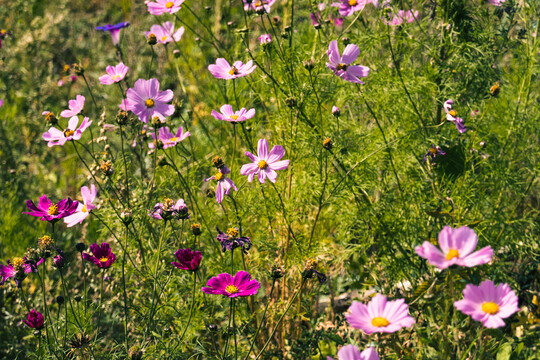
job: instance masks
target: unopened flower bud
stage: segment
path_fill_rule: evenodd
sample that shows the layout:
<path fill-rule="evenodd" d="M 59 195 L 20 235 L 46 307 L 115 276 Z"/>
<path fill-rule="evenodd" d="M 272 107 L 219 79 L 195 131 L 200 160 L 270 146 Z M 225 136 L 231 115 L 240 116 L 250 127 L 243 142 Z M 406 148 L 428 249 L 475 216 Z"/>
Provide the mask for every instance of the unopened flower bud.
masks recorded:
<path fill-rule="evenodd" d="M 348 45 L 350 43 L 350 39 L 348 37 L 344 37 L 343 36 L 342 41 L 344 45 Z"/>
<path fill-rule="evenodd" d="M 120 214 L 121 218 L 125 225 L 127 225 L 131 223 L 133 219 L 133 215 L 131 211 L 129 210 L 125 210 Z"/>
<path fill-rule="evenodd" d="M 77 294 L 74 298 L 75 301 L 80 302 L 82 300 L 82 296 L 78 295 Z"/>
<path fill-rule="evenodd" d="M 157 38 L 155 34 L 151 33 L 150 33 L 147 38 L 147 43 L 152 46 L 157 44 Z"/>
<path fill-rule="evenodd" d="M 129 114 L 125 111 L 122 110 L 117 113 L 116 118 L 117 123 L 122 126 L 127 124 L 129 119 L 128 115 Z"/>
<path fill-rule="evenodd" d="M 173 55 L 175 58 L 179 58 L 181 55 L 180 51 L 178 49 L 174 49 L 176 50 L 173 50 Z"/>
<path fill-rule="evenodd" d="M 311 72 L 312 71 L 315 65 L 315 61 L 312 59 L 310 59 L 303 62 L 303 64 L 304 68 Z"/>
<path fill-rule="evenodd" d="M 341 115 L 341 111 L 340 110 L 337 106 L 333 106 L 332 109 L 332 113 L 335 117 L 339 117 Z"/>
<path fill-rule="evenodd" d="M 64 297 L 60 295 L 58 296 L 57 296 L 55 300 L 57 304 L 61 305 L 62 304 L 63 304 L 65 299 L 64 298 Z"/>
<path fill-rule="evenodd" d="M 225 165 L 222 158 L 218 156 L 215 156 L 212 160 L 212 165 L 215 167 L 219 169 L 223 167 Z"/>
<path fill-rule="evenodd" d="M 275 264 L 272 266 L 271 273 L 271 278 L 275 280 L 277 280 L 284 277 L 285 275 L 285 269 L 284 267 L 280 265 Z"/>
<path fill-rule="evenodd" d="M 76 244 L 76 247 L 75 245 L 77 251 L 81 253 L 85 251 L 87 248 L 86 244 L 82 242 L 80 242 Z"/>
<path fill-rule="evenodd" d="M 78 64 L 76 63 L 72 65 L 73 72 L 77 75 L 79 75 L 79 76 L 84 74 L 84 69 L 81 64 Z"/>
<path fill-rule="evenodd" d="M 59 270 L 63 269 L 66 264 L 66 260 L 64 256 L 60 255 L 56 255 L 53 259 L 53 266 Z"/>
<path fill-rule="evenodd" d="M 197 236 L 201 234 L 202 230 L 201 229 L 201 225 L 197 223 L 193 224 L 192 224 L 191 228 L 193 235 Z"/>

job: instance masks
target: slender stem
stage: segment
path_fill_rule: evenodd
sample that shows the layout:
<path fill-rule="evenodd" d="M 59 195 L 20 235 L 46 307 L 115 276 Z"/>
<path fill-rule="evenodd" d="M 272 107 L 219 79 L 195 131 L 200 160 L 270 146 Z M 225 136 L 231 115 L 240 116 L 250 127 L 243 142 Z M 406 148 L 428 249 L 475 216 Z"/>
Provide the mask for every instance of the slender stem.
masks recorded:
<path fill-rule="evenodd" d="M 150 78 L 152 67 L 153 62 L 155 55 L 154 47 L 155 46 L 151 45 L 151 52 L 152 50 L 151 60 L 149 65 L 147 78 Z"/>
<path fill-rule="evenodd" d="M 186 326 L 179 340 L 179 342 L 181 342 L 185 335 L 189 327 L 192 317 L 196 301 L 196 275 L 197 270 L 196 270 L 194 271 L 193 272 L 193 280 L 192 299 L 192 305 L 190 309 L 190 312 Z"/>
<path fill-rule="evenodd" d="M 126 353 L 129 352 L 128 335 L 128 311 L 127 296 L 126 287 L 125 270 L 126 258 L 128 246 L 128 228 L 125 224 L 126 229 L 125 234 L 125 240 L 126 240 L 125 244 L 123 257 L 122 264 L 122 279 L 124 303 L 124 336 Z"/>
<path fill-rule="evenodd" d="M 236 328 L 235 315 L 235 298 L 231 298 L 232 315 L 233 333 L 234 338 L 235 354 L 235 360 L 237 360 L 238 353 L 237 344 Z"/>
<path fill-rule="evenodd" d="M 147 324 L 144 338 L 148 332 L 152 322 L 154 314 L 154 308 L 156 299 L 157 287 L 157 281 L 158 277 L 157 275 L 159 268 L 162 244 L 166 232 L 168 220 L 165 220 L 161 236 L 160 237 L 158 245 L 157 260 L 155 264 L 154 273 L 153 293 L 151 306 L 147 322 Z"/>
<path fill-rule="evenodd" d="M 276 280 L 274 279 L 272 283 L 271 292 L 270 290 L 269 298 L 265 307 L 261 321 L 257 330 L 251 342 L 251 344 L 248 352 L 244 360 L 248 360 L 255 344 L 257 339 L 257 337 L 265 321 L 267 311 L 272 298 L 273 291 L 275 287 Z"/>
<path fill-rule="evenodd" d="M 83 295 L 84 309 L 85 313 L 85 317 L 86 317 L 87 311 L 87 296 L 86 279 L 85 262 L 82 252 L 80 253 L 81 257 L 82 268 L 83 276 L 83 291 L 84 291 Z"/>
<path fill-rule="evenodd" d="M 103 297 L 103 292 L 104 274 L 104 270 L 102 273 L 101 270 L 99 274 L 101 278 L 100 283 L 100 300 L 98 310 L 97 329 L 96 336 L 96 340 L 99 333 L 100 324 L 101 320 L 102 311 Z"/>
<path fill-rule="evenodd" d="M 130 209 L 130 199 L 129 184 L 129 180 L 127 164 L 126 157 L 124 149 L 124 138 L 123 127 L 124 126 L 120 125 L 121 143 L 121 147 L 124 165 L 125 173 L 125 182 L 126 190 L 127 204 Z"/>
<path fill-rule="evenodd" d="M 77 314 L 75 312 L 71 301 L 71 297 L 70 297 L 66 287 L 64 278 L 63 273 L 64 272 L 60 272 L 61 277 L 61 281 L 63 289 L 65 296 L 65 300 L 69 301 L 69 304 L 74 318 L 77 325 L 81 331 L 83 330 L 78 318 Z"/>

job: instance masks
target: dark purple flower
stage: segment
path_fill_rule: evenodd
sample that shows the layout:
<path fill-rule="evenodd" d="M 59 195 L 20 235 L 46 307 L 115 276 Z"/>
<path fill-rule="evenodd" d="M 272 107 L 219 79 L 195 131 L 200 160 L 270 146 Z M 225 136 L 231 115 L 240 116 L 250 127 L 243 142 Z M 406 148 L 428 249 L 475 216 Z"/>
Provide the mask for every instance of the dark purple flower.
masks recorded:
<path fill-rule="evenodd" d="M 113 264 L 116 259 L 115 255 L 112 251 L 109 244 L 104 241 L 101 246 L 95 243 L 90 246 L 90 250 L 93 255 L 86 253 L 82 254 L 83 258 L 88 261 L 93 263 L 99 267 L 104 269 L 109 268 Z"/>
<path fill-rule="evenodd" d="M 28 315 L 27 320 L 23 320 L 24 323 L 27 324 L 30 328 L 38 330 L 42 329 L 44 326 L 44 316 L 39 312 L 33 309 L 32 309 Z"/>
<path fill-rule="evenodd" d="M 216 227 L 218 232 L 217 239 L 221 243 L 222 251 L 224 252 L 228 250 L 231 251 L 236 248 L 241 247 L 243 252 L 247 255 L 247 252 L 250 248 L 252 244 L 251 243 L 249 237 L 239 237 L 239 230 L 236 228 L 229 228 L 226 233 L 222 232 Z"/>
<path fill-rule="evenodd" d="M 122 23 L 115 24 L 113 25 L 109 24 L 102 26 L 100 26 L 96 27 L 96 30 L 108 31 L 111 35 L 114 46 L 118 44 L 120 39 L 120 31 L 121 29 L 129 26 L 131 24 L 128 22 L 120 22 Z"/>
<path fill-rule="evenodd" d="M 63 254 L 58 254 L 60 255 L 56 255 L 53 259 L 53 266 L 59 270 L 63 269 L 67 262 L 65 256 L 64 258 Z"/>
<path fill-rule="evenodd" d="M 431 157 L 432 160 L 436 158 L 439 155 L 446 155 L 446 153 L 438 146 L 432 145 L 427 152 L 424 157 L 424 161 L 427 161 L 428 157 Z"/>
<path fill-rule="evenodd" d="M 251 275 L 245 271 L 239 271 L 233 276 L 227 273 L 220 274 L 216 277 L 212 277 L 208 282 L 206 287 L 202 287 L 202 291 L 207 294 L 223 295 L 230 298 L 252 296 L 250 295 L 255 295 L 260 287 L 260 283 L 256 279 L 251 279 Z"/>
<path fill-rule="evenodd" d="M 202 255 L 200 251 L 193 251 L 189 248 L 185 249 L 178 249 L 174 254 L 179 262 L 172 262 L 171 264 L 180 269 L 183 270 L 196 271 L 199 267 L 202 259 Z"/>
<path fill-rule="evenodd" d="M 70 198 L 64 199 L 59 202 L 55 204 L 48 199 L 46 195 L 41 196 L 37 207 L 32 200 L 25 201 L 30 212 L 23 212 L 23 214 L 27 214 L 32 216 L 39 217 L 41 221 L 47 221 L 54 223 L 61 219 L 74 213 L 78 206 L 78 202 L 71 199 Z"/>

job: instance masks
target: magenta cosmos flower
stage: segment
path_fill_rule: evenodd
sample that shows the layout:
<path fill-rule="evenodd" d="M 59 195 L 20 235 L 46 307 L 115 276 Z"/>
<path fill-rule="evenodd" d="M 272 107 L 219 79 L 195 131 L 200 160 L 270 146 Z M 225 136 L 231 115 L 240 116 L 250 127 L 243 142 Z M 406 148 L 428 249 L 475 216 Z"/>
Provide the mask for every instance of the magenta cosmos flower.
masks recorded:
<path fill-rule="evenodd" d="M 216 64 L 212 64 L 208 66 L 209 71 L 213 74 L 216 78 L 229 80 L 230 79 L 234 79 L 245 76 L 251 73 L 255 70 L 257 66 L 253 65 L 253 61 L 249 60 L 245 65 L 241 61 L 237 61 L 231 66 L 228 61 L 223 58 L 219 58 L 216 60 Z"/>
<path fill-rule="evenodd" d="M 485 280 L 478 286 L 468 283 L 463 291 L 464 300 L 455 301 L 454 305 L 457 309 L 467 315 L 470 315 L 474 320 L 482 322 L 485 327 L 490 328 L 497 328 L 505 325 L 504 319 L 519 311 L 518 302 L 518 298 L 515 293 L 507 283 L 496 285 L 491 280 Z"/>
<path fill-rule="evenodd" d="M 120 22 L 122 23 L 114 24 L 115 25 L 108 24 L 103 26 L 99 26 L 95 29 L 100 30 L 109 32 L 112 38 L 113 44 L 113 45 L 117 45 L 119 43 L 120 37 L 120 30 L 123 28 L 130 26 L 130 22 Z"/>
<path fill-rule="evenodd" d="M 117 83 L 124 79 L 129 69 L 130 68 L 122 63 L 120 63 L 115 66 L 107 66 L 106 69 L 107 74 L 99 77 L 101 84 L 106 85 L 110 85 L 114 83 Z"/>
<path fill-rule="evenodd" d="M 171 14 L 175 13 L 181 9 L 181 5 L 185 0 L 156 0 L 156 2 L 147 2 L 148 12 L 153 15 L 161 15 L 165 13 Z"/>
<path fill-rule="evenodd" d="M 269 13 L 271 9 L 271 6 L 277 1 L 275 0 L 253 0 L 249 1 L 247 0 L 243 0 L 244 6 L 244 10 L 246 11 L 251 10 L 259 12 L 263 10 L 267 13 Z"/>
<path fill-rule="evenodd" d="M 464 120 L 461 118 L 457 116 L 457 111 L 453 109 L 453 104 L 454 104 L 453 100 L 449 99 L 443 105 L 444 109 L 446 113 L 446 119 L 449 121 L 454 123 L 460 133 L 464 133 L 466 132 L 466 128 L 464 124 Z"/>
<path fill-rule="evenodd" d="M 174 254 L 178 261 L 170 263 L 177 268 L 183 270 L 196 271 L 199 267 L 202 259 L 202 255 L 200 251 L 193 251 L 189 248 L 185 249 L 178 249 Z"/>
<path fill-rule="evenodd" d="M 238 190 L 234 182 L 229 178 L 225 176 L 230 173 L 230 168 L 229 170 L 226 166 L 222 166 L 215 175 L 209 178 L 205 179 L 206 182 L 212 180 L 217 180 L 216 195 L 216 199 L 218 203 L 221 203 L 224 197 L 224 195 L 228 195 L 232 187 L 237 192 Z"/>
<path fill-rule="evenodd" d="M 175 133 L 171 133 L 168 127 L 161 127 L 158 132 L 158 139 L 163 143 L 163 149 L 167 149 L 167 148 L 175 146 L 179 143 L 184 140 L 189 136 L 190 136 L 190 132 L 188 131 L 184 133 L 183 131 L 183 127 L 179 127 Z M 148 148 L 155 148 L 155 143 L 150 143 Z M 151 137 L 155 140 L 155 133 L 150 133 Z"/>
<path fill-rule="evenodd" d="M 338 352 L 338 360 L 379 360 L 378 354 L 374 347 L 370 347 L 361 352 L 359 350 L 356 346 L 352 345 L 347 345 L 342 347 Z M 327 360 L 333 360 L 333 359 L 327 356 Z"/>
<path fill-rule="evenodd" d="M 265 139 L 260 139 L 258 142 L 257 156 L 247 151 L 244 153 L 254 162 L 252 163 L 243 165 L 241 168 L 240 173 L 248 176 L 248 181 L 251 182 L 256 174 L 258 175 L 258 179 L 261 183 L 265 183 L 265 179 L 268 178 L 271 182 L 276 183 L 277 175 L 276 171 L 286 169 L 289 164 L 289 160 L 280 160 L 285 155 L 285 151 L 283 147 L 279 145 L 275 145 L 269 153 L 268 141 Z"/>
<path fill-rule="evenodd" d="M 492 5 L 498 6 L 502 6 L 506 1 L 507 0 L 488 0 L 488 3 Z"/>
<path fill-rule="evenodd" d="M 391 26 L 401 25 L 405 22 L 410 23 L 414 21 L 414 19 L 418 17 L 418 11 L 414 11 L 414 12 L 410 10 L 406 11 L 402 10 L 400 10 L 396 13 L 391 14 L 393 18 L 389 19 L 383 18 L 383 22 L 387 25 L 393 25 Z"/>
<path fill-rule="evenodd" d="M 369 67 L 358 65 L 351 65 L 358 57 L 360 53 L 358 46 L 351 44 L 347 45 L 343 53 L 343 56 L 340 55 L 336 39 L 330 43 L 327 53 L 330 62 L 325 64 L 334 72 L 334 74 L 347 81 L 355 83 L 364 84 L 359 78 L 363 78 L 368 76 L 370 71 Z"/>
<path fill-rule="evenodd" d="M 89 215 L 92 210 L 96 208 L 96 207 L 93 203 L 97 195 L 97 190 L 94 184 L 91 184 L 91 187 L 83 186 L 81 189 L 81 194 L 83 199 L 83 203 L 78 203 L 77 209 L 73 214 L 68 216 L 64 218 L 64 221 L 67 225 L 67 227 L 71 227 L 77 224 L 77 223 L 81 224 Z"/>
<path fill-rule="evenodd" d="M 260 45 L 266 45 L 270 43 L 272 43 L 273 40 L 271 35 L 269 34 L 262 34 L 262 35 L 258 37 L 258 38 Z"/>
<path fill-rule="evenodd" d="M 45 259 L 41 258 L 37 263 L 35 261 L 31 261 L 25 258 L 14 257 L 11 261 L 8 258 L 7 265 L 0 265 L 0 286 L 4 284 L 9 278 L 13 278 L 18 288 L 22 287 L 22 282 L 30 272 L 37 272 L 37 267 L 43 263 Z"/>
<path fill-rule="evenodd" d="M 429 263 L 441 269 L 445 269 L 453 265 L 469 267 L 488 263 L 491 259 L 493 255 L 493 249 L 489 246 L 485 247 L 480 250 L 473 253 L 477 243 L 477 235 L 473 230 L 465 226 L 455 229 L 449 226 L 445 226 L 439 234 L 438 239 L 440 250 L 428 241 L 426 241 L 415 249 L 416 253 L 423 258 L 427 259 Z"/>
<path fill-rule="evenodd" d="M 114 261 L 116 260 L 116 256 L 112 251 L 109 244 L 104 241 L 101 246 L 95 243 L 90 246 L 90 250 L 93 255 L 86 253 L 82 254 L 83 258 L 88 261 L 93 263 L 99 267 L 104 269 L 108 268 L 113 265 Z"/>
<path fill-rule="evenodd" d="M 241 122 L 253 118 L 255 114 L 255 109 L 253 108 L 247 111 L 244 107 L 238 111 L 234 111 L 231 105 L 227 104 L 220 107 L 221 114 L 215 110 L 212 110 L 211 114 L 215 119 L 231 122 Z"/>
<path fill-rule="evenodd" d="M 29 313 L 26 320 L 22 321 L 31 328 L 34 329 L 39 330 L 43 328 L 44 326 L 44 316 L 39 312 L 34 309 L 32 309 Z"/>
<path fill-rule="evenodd" d="M 392 333 L 397 331 L 404 327 L 410 328 L 416 321 L 408 313 L 408 306 L 403 298 L 393 301 L 388 301 L 385 295 L 377 294 L 367 305 L 354 301 L 350 307 L 346 315 L 346 319 L 352 327 L 363 330 L 368 335 L 377 332 Z"/>
<path fill-rule="evenodd" d="M 85 97 L 81 95 L 77 95 L 75 99 L 69 100 L 68 104 L 69 110 L 63 110 L 60 114 L 60 116 L 66 118 L 70 118 L 79 114 L 82 110 L 84 106 L 85 102 Z"/>
<path fill-rule="evenodd" d="M 82 137 L 82 133 L 93 123 L 85 116 L 79 127 L 77 127 L 79 120 L 78 116 L 73 116 L 68 123 L 68 128 L 62 131 L 54 127 L 49 128 L 48 132 L 42 134 L 43 139 L 48 142 L 48 147 L 51 147 L 57 145 L 63 146 L 67 141 L 78 140 Z"/>
<path fill-rule="evenodd" d="M 151 34 L 155 35 L 158 43 L 165 44 L 173 41 L 178 42 L 181 38 L 184 32 L 184 26 L 180 27 L 176 32 L 174 26 L 170 21 L 166 21 L 168 22 L 163 23 L 163 26 L 155 24 L 151 26 L 150 31 L 145 31 L 145 35 L 147 38 Z"/>
<path fill-rule="evenodd" d="M 245 271 L 239 271 L 233 276 L 227 273 L 220 274 L 216 277 L 212 277 L 208 282 L 206 287 L 202 287 L 202 291 L 207 294 L 222 295 L 230 298 L 251 296 L 256 294 L 261 284 L 255 279 L 251 280 L 251 275 Z"/>
<path fill-rule="evenodd" d="M 32 200 L 27 200 L 26 204 L 30 212 L 23 212 L 23 214 L 27 214 L 32 216 L 39 217 L 41 221 L 47 221 L 54 223 L 61 219 L 74 213 L 78 206 L 78 202 L 73 200 L 69 198 L 61 200 L 57 203 L 53 203 L 46 195 L 41 195 L 39 202 L 37 207 Z"/>
<path fill-rule="evenodd" d="M 174 94 L 171 90 L 160 91 L 159 89 L 160 85 L 157 79 L 152 78 L 148 80 L 143 79 L 139 79 L 135 82 L 134 87 L 127 90 L 127 109 L 137 115 L 142 122 L 148 123 L 149 119 L 157 116 L 159 119 L 164 120 L 166 116 L 171 116 L 174 112 L 174 106 L 166 103 L 170 102 L 173 98 Z"/>

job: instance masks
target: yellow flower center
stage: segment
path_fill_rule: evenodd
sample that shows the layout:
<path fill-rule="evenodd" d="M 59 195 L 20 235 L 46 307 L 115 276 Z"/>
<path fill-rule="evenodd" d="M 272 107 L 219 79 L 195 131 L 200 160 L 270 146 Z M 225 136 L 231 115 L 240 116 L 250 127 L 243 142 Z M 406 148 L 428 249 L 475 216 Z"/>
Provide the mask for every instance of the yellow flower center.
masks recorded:
<path fill-rule="evenodd" d="M 499 306 L 496 303 L 492 302 L 484 302 L 482 305 L 482 311 L 491 315 L 492 315 L 496 314 L 499 310 Z"/>
<path fill-rule="evenodd" d="M 349 6 L 356 6 L 357 4 L 357 0 L 349 0 Z"/>
<path fill-rule="evenodd" d="M 160 39 L 164 42 L 167 40 L 167 36 L 164 36 Z"/>
<path fill-rule="evenodd" d="M 87 212 L 87 207 L 88 206 L 84 205 L 81 211 L 83 212 Z"/>
<path fill-rule="evenodd" d="M 373 326 L 378 327 L 384 327 L 388 325 L 389 325 L 389 321 L 385 318 L 381 317 L 374 317 L 371 322 Z"/>
<path fill-rule="evenodd" d="M 98 260 L 103 263 L 104 263 L 108 261 L 108 258 L 106 257 L 102 257 Z"/>
<path fill-rule="evenodd" d="M 446 260 L 450 260 L 454 258 L 458 258 L 459 256 L 459 251 L 455 249 L 450 249 L 447 254 L 446 256 Z"/>
<path fill-rule="evenodd" d="M 14 257 L 11 262 L 13 267 L 16 268 L 16 267 L 19 268 L 23 265 L 24 265 L 24 259 L 19 257 Z"/>
<path fill-rule="evenodd" d="M 433 147 L 432 146 L 429 150 L 432 154 L 436 154 L 437 153 L 437 149 Z"/>
<path fill-rule="evenodd" d="M 216 172 L 215 179 L 218 181 L 222 180 L 224 177 L 224 175 L 220 172 L 218 172 L 217 174 Z"/>
<path fill-rule="evenodd" d="M 237 237 L 239 235 L 239 231 L 235 228 L 229 228 L 227 231 L 228 235 L 231 237 Z"/>
<path fill-rule="evenodd" d="M 5 29 L 1 29 L 0 32 L 0 34 L 5 34 L 7 31 Z"/>
<path fill-rule="evenodd" d="M 338 64 L 337 69 L 338 70 L 347 70 L 348 65 L 343 63 L 339 63 L 341 64 Z"/>
<path fill-rule="evenodd" d="M 172 8 L 174 5 L 174 3 L 169 1 L 169 2 L 166 3 L 166 8 Z"/>
<path fill-rule="evenodd" d="M 51 215 L 57 215 L 59 211 L 58 210 L 58 206 L 55 204 L 51 204 L 48 209 L 48 214 Z"/>
<path fill-rule="evenodd" d="M 259 160 L 258 167 L 261 169 L 265 169 L 268 165 L 266 161 L 265 160 L 261 160 L 260 162 Z"/>
<path fill-rule="evenodd" d="M 237 68 L 233 66 L 229 71 L 229 74 L 232 75 L 238 75 L 238 70 Z"/>
<path fill-rule="evenodd" d="M 115 75 L 112 77 L 113 81 L 114 81 L 120 78 L 122 76 L 118 75 Z"/>
<path fill-rule="evenodd" d="M 239 116 L 237 115 L 231 115 L 230 118 L 234 120 L 237 120 Z"/>
<path fill-rule="evenodd" d="M 229 294 L 234 294 L 239 292 L 239 289 L 234 285 L 227 285 L 225 289 Z"/>
<path fill-rule="evenodd" d="M 255 4 L 256 7 L 258 7 L 262 6 L 263 2 L 261 1 L 257 1 Z"/>
<path fill-rule="evenodd" d="M 451 110 L 450 109 L 449 114 L 454 117 L 457 116 L 457 112 L 455 110 Z"/>
<path fill-rule="evenodd" d="M 66 138 L 70 136 L 74 135 L 75 132 L 74 131 L 70 129 L 66 129 L 65 131 L 64 129 L 64 135 Z"/>
<path fill-rule="evenodd" d="M 149 108 L 150 108 L 154 107 L 155 103 L 153 99 L 148 99 L 145 101 L 145 105 Z"/>
<path fill-rule="evenodd" d="M 177 142 L 178 140 L 178 138 L 176 137 L 174 137 L 168 140 L 171 142 Z"/>

